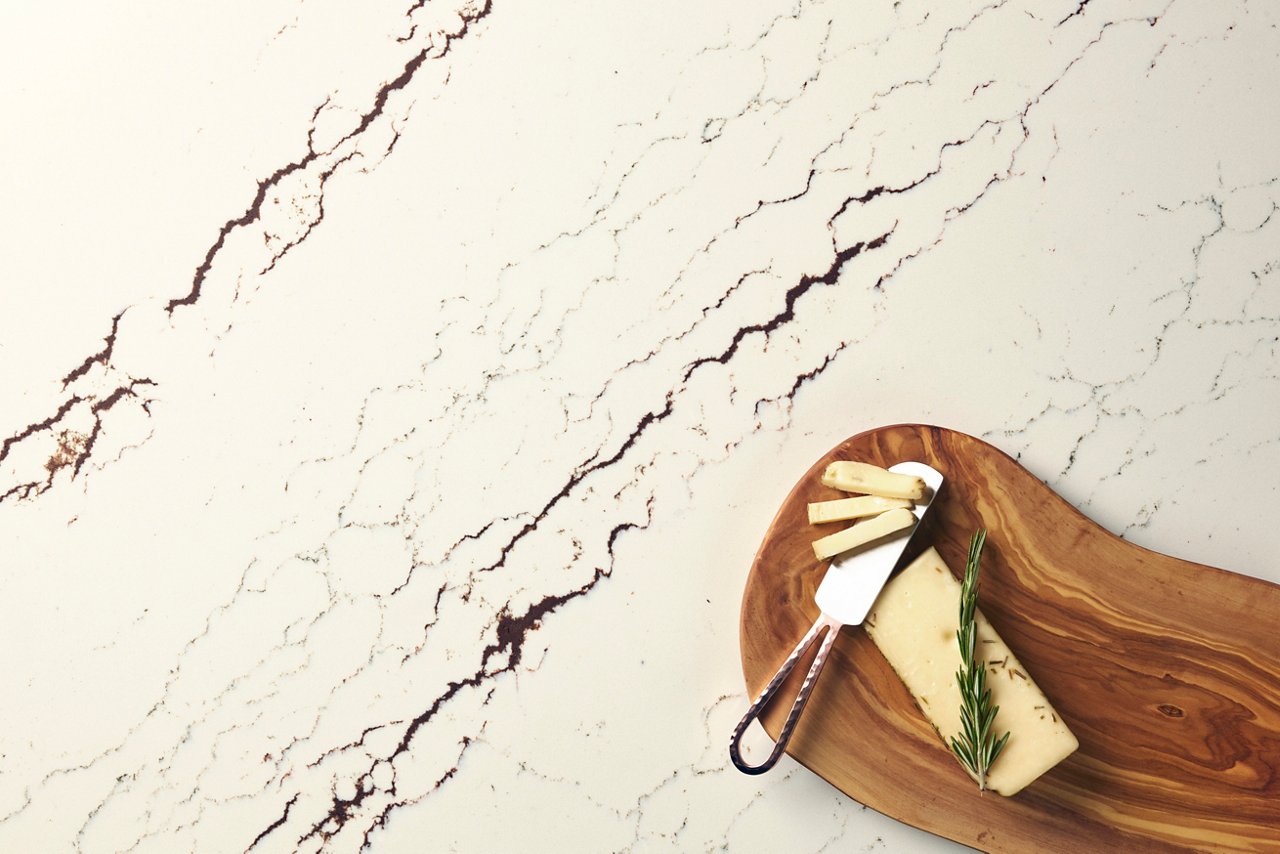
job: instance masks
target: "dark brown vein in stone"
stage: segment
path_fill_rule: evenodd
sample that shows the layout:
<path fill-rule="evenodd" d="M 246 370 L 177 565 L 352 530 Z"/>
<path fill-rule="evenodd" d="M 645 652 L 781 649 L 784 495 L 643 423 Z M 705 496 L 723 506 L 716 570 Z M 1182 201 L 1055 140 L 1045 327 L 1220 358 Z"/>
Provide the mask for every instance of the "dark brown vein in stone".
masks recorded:
<path fill-rule="evenodd" d="M 6 458 L 11 450 L 12 446 L 31 436 L 48 429 L 62 420 L 76 404 L 83 402 L 85 398 L 78 395 L 74 395 L 61 404 L 55 413 L 42 421 L 33 423 L 14 435 L 5 439 L 0 445 L 0 463 Z"/>
<path fill-rule="evenodd" d="M 474 23 L 486 17 L 492 8 L 490 1 L 485 0 L 468 16 L 463 16 L 460 31 L 437 50 L 434 42 L 420 51 L 407 62 L 398 76 L 383 84 L 375 94 L 371 108 L 363 114 L 356 126 L 328 150 L 316 151 L 309 141 L 307 153 L 299 159 L 280 167 L 259 182 L 257 190 L 244 212 L 238 217 L 228 220 L 222 227 L 194 273 L 191 288 L 186 295 L 171 300 L 165 308 L 170 316 L 177 307 L 194 304 L 200 297 L 203 284 L 217 256 L 233 232 L 259 220 L 267 193 L 295 172 L 307 168 L 319 158 L 333 153 L 338 147 L 367 130 L 373 122 L 382 115 L 391 96 L 407 87 L 423 64 L 430 58 L 440 58 L 447 54 L 454 39 L 463 37 Z"/>
<path fill-rule="evenodd" d="M 507 606 L 498 616 L 495 640 L 483 649 L 480 665 L 475 673 L 463 680 L 450 683 L 446 691 L 435 700 L 431 706 L 410 723 L 400 743 L 386 761 L 393 761 L 395 757 L 408 750 L 414 735 L 450 700 L 465 688 L 478 686 L 484 681 L 515 670 L 522 660 L 524 644 L 530 633 L 540 628 L 542 620 L 568 603 L 587 594 L 604 579 L 611 576 L 617 540 L 628 531 L 646 528 L 651 521 L 653 500 L 651 496 L 646 505 L 646 518 L 644 522 L 623 522 L 612 527 L 606 541 L 609 562 L 607 567 L 597 567 L 589 580 L 581 586 L 560 594 L 548 595 L 517 616 Z M 317 829 L 337 818 L 340 827 L 349 818 L 355 807 L 336 798 L 334 808 L 300 842 L 319 832 L 327 838 L 337 831 L 325 834 Z M 374 830 L 385 826 L 392 811 L 411 802 L 403 801 L 388 804 L 373 820 L 365 832 L 363 850 Z M 457 773 L 459 765 L 455 763 L 426 794 L 436 790 Z M 487 669 L 491 660 L 506 654 L 506 663 L 493 670 Z M 462 745 L 464 751 L 471 741 L 469 737 L 464 737 Z M 359 790 L 354 800 L 364 801 Z M 394 783 L 389 792 L 393 797 L 396 793 Z M 495 689 L 491 689 L 485 703 L 491 698 Z"/>
<path fill-rule="evenodd" d="M 368 848 L 370 844 L 371 836 L 378 830 L 385 827 L 393 810 L 417 802 L 420 798 L 389 803 L 364 830 L 360 850 L 362 851 Z M 426 794 L 436 791 L 456 776 L 460 769 L 463 757 L 474 740 L 468 736 L 464 736 L 460 741 L 460 751 L 454 765 L 435 781 Z"/>
<path fill-rule="evenodd" d="M 808 371 L 798 375 L 790 389 L 781 398 L 791 402 L 802 386 L 813 380 L 827 368 L 847 346 L 847 341 L 839 345 L 836 349 L 827 355 L 821 363 Z"/>
<path fill-rule="evenodd" d="M 726 364 L 737 351 L 742 342 L 749 334 L 762 333 L 766 336 L 794 318 L 796 302 L 815 285 L 833 285 L 837 280 L 844 265 L 865 251 L 877 249 L 884 245 L 892 234 L 891 230 L 869 242 L 859 242 L 837 252 L 830 267 L 820 274 L 804 276 L 785 293 L 783 309 L 767 321 L 742 327 L 737 330 L 724 350 L 716 355 L 699 358 L 686 367 L 682 380 L 687 381 L 697 368 L 709 363 Z"/>
<path fill-rule="evenodd" d="M 1091 0 L 1079 0 L 1077 7 L 1071 12 L 1060 20 L 1054 27 L 1059 27 L 1069 20 L 1082 14 L 1087 6 L 1093 1 Z"/>
<path fill-rule="evenodd" d="M 479 569 L 480 572 L 493 571 L 503 566 L 510 552 L 520 541 L 533 532 L 550 511 L 580 483 L 590 475 L 617 462 L 636 442 L 651 425 L 667 417 L 672 413 L 674 404 L 674 392 L 668 392 L 662 409 L 646 413 L 614 454 L 605 460 L 590 461 L 578 469 L 552 498 L 501 548 L 499 556 L 495 562 Z"/>
<path fill-rule="evenodd" d="M 128 309 L 124 309 L 113 317 L 109 334 L 104 338 L 104 346 L 100 351 L 85 358 L 83 362 L 65 376 L 62 381 L 62 389 L 66 390 L 69 384 L 85 374 L 96 364 L 107 365 L 112 354 L 117 335 L 119 322 Z"/>
<path fill-rule="evenodd" d="M 52 416 L 32 424 L 0 443 L 0 462 L 9 455 L 14 445 L 39 433 L 54 433 L 56 448 L 44 465 L 46 475 L 43 482 L 37 480 L 19 483 L 0 495 L 0 504 L 10 498 L 25 500 L 50 489 L 58 472 L 70 467 L 72 480 L 77 476 L 90 458 L 103 428 L 103 416 L 125 398 L 140 399 L 143 410 L 150 414 L 150 400 L 138 394 L 137 388 L 141 386 L 156 386 L 149 378 L 131 378 L 127 384 L 116 388 L 105 397 L 73 395 L 64 402 Z M 88 404 L 93 422 L 87 434 L 70 429 L 58 429 L 79 404 Z"/>
<path fill-rule="evenodd" d="M 318 195 L 318 212 L 314 219 L 310 220 L 301 234 L 287 242 L 279 251 L 273 252 L 271 261 L 260 273 L 264 274 L 270 272 L 291 250 L 302 243 L 324 219 L 325 215 L 324 200 L 324 191 L 329 180 L 340 167 L 352 159 L 358 152 L 354 149 L 320 173 Z"/>
<path fill-rule="evenodd" d="M 102 413 L 109 410 L 125 397 L 138 397 L 135 391 L 136 386 L 154 386 L 155 382 L 146 378 L 131 380 L 127 386 L 119 387 L 105 398 L 93 403 L 91 409 L 94 416 L 94 423 L 90 432 L 84 442 L 82 451 L 75 460 L 72 474 L 73 478 L 79 474 L 83 465 L 90 458 L 94 446 L 102 430 Z M 149 401 L 143 398 L 141 406 L 150 415 Z"/>
<path fill-rule="evenodd" d="M 286 803 L 282 815 L 257 835 L 245 850 L 246 854 L 258 845 L 261 841 L 287 821 L 290 811 L 297 801 L 300 793 L 295 793 Z"/>

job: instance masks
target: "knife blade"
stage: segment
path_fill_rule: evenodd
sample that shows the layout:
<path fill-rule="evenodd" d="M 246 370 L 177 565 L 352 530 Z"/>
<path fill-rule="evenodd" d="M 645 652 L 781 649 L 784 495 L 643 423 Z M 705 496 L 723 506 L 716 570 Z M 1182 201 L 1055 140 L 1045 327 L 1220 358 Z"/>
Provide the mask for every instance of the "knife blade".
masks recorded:
<path fill-rule="evenodd" d="M 861 624 L 890 576 L 912 544 L 926 513 L 933 505 L 944 480 L 942 474 L 920 462 L 904 462 L 890 467 L 888 471 L 921 477 L 928 487 L 925 498 L 916 503 L 912 511 L 917 520 L 913 526 L 844 554 L 833 560 L 815 594 L 819 616 L 750 707 L 733 732 L 730 742 L 730 759 L 739 770 L 748 774 L 760 774 L 772 768 L 781 757 L 842 626 Z M 822 641 L 769 757 L 759 765 L 749 765 L 741 755 L 740 741 L 749 724 L 756 719 L 801 658 L 820 636 Z"/>

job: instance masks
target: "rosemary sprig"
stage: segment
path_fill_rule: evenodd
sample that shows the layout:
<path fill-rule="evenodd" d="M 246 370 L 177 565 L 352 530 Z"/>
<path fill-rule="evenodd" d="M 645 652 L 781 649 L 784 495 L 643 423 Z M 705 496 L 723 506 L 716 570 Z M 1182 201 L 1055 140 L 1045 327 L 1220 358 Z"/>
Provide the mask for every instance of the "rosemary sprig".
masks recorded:
<path fill-rule="evenodd" d="M 962 730 L 959 738 L 951 737 L 951 747 L 963 765 L 976 780 L 981 790 L 985 792 L 987 772 L 1006 744 L 1010 735 L 1008 731 L 997 739 L 991 727 L 1000 706 L 991 706 L 991 694 L 986 685 L 986 668 L 983 662 L 975 661 L 976 629 L 975 621 L 980 557 L 986 539 L 986 529 L 974 533 L 970 545 L 960 599 L 958 641 L 962 664 L 956 675 L 961 694 L 961 718 Z"/>

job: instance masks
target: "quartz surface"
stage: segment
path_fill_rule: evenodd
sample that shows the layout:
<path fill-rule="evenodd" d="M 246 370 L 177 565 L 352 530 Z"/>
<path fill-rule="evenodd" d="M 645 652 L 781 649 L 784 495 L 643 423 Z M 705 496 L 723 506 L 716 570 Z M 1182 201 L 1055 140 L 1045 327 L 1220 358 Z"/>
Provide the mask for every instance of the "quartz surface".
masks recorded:
<path fill-rule="evenodd" d="M 757 779 L 727 765 L 727 735 L 747 704 L 738 656 L 738 601 L 755 547 L 781 499 L 810 462 L 851 433 L 900 420 L 944 424 L 999 445 L 1104 527 L 1148 548 L 1276 581 L 1280 504 L 1280 153 L 1280 6 L 1263 2 L 744 2 L 740 3 L 292 2 L 41 4 L 25 0 L 0 11 L 0 511 L 0 850 L 100 852 L 471 851 L 952 851 L 959 847 L 863 809 L 790 760 Z"/>

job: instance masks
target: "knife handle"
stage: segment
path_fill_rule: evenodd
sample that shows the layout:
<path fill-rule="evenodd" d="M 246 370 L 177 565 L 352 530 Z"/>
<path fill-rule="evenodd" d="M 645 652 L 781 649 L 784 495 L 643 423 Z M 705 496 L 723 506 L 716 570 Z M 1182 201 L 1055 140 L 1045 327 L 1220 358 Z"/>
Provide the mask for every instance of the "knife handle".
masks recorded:
<path fill-rule="evenodd" d="M 842 624 L 821 613 L 818 618 L 750 707 L 733 732 L 730 742 L 729 751 L 732 762 L 742 772 L 748 774 L 761 774 L 771 769 L 782 755 L 831 650 Z M 772 752 L 764 762 L 754 766 L 747 764 L 740 753 L 740 740 L 748 725 L 756 719 L 801 658 L 825 627 L 828 629 L 780 732 Z"/>

